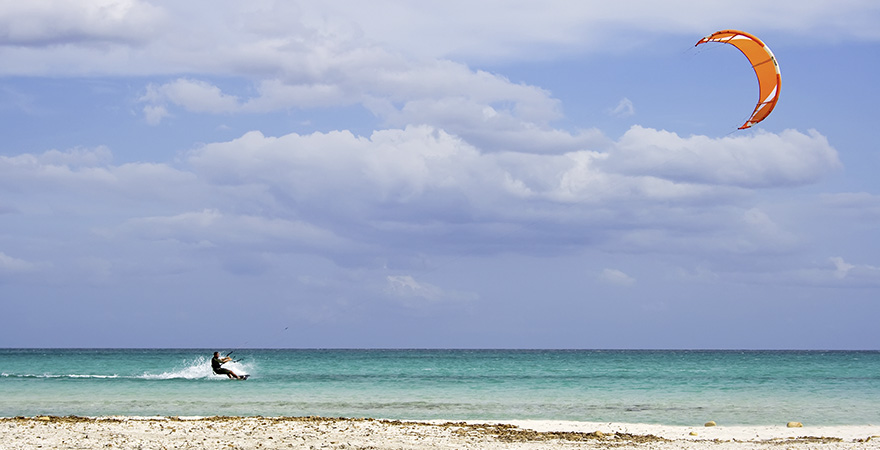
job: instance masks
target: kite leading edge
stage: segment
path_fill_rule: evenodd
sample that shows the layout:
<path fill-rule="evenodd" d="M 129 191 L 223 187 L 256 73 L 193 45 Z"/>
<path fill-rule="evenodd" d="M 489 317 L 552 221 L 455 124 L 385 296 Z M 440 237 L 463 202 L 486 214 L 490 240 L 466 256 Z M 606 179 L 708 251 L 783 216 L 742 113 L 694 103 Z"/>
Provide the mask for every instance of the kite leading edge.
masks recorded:
<path fill-rule="evenodd" d="M 781 80 L 780 70 L 775 57 L 771 51 L 760 39 L 746 32 L 735 30 L 722 30 L 705 37 L 698 42 L 695 46 L 708 42 L 718 42 L 730 44 L 736 47 L 747 57 L 755 71 L 759 85 L 759 100 L 751 116 L 739 129 L 745 129 L 765 119 L 774 108 L 778 100 Z"/>

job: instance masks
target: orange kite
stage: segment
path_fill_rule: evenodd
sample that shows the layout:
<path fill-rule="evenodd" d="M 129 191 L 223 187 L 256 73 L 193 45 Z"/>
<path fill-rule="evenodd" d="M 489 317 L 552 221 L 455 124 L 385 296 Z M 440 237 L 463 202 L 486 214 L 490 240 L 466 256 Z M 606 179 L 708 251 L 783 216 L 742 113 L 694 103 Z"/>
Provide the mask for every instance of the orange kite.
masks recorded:
<path fill-rule="evenodd" d="M 759 101 L 752 114 L 749 118 L 739 129 L 745 129 L 765 119 L 774 108 L 778 100 L 781 79 L 780 70 L 775 57 L 771 51 L 760 39 L 746 32 L 734 30 L 723 30 L 714 33 L 700 40 L 695 46 L 708 42 L 718 42 L 730 44 L 736 47 L 747 57 L 755 71 L 760 88 Z"/>

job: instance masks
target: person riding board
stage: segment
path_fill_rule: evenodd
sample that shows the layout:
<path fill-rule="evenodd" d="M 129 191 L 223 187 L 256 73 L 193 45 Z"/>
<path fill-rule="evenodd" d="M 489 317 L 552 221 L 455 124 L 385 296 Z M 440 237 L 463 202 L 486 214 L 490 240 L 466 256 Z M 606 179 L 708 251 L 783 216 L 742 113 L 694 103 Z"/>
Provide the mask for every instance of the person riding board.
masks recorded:
<path fill-rule="evenodd" d="M 219 352 L 214 352 L 214 354 L 211 362 L 213 371 L 215 374 L 222 375 L 227 375 L 228 378 L 241 379 L 245 379 L 248 377 L 246 375 L 240 376 L 233 372 L 232 370 L 220 367 L 223 364 L 232 360 L 229 356 L 221 357 L 220 356 Z"/>

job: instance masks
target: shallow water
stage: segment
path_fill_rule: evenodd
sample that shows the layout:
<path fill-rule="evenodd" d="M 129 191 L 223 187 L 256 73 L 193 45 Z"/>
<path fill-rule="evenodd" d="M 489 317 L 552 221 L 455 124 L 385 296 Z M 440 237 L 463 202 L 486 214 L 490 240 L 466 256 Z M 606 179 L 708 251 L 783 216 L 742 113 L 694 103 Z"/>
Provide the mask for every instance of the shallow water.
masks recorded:
<path fill-rule="evenodd" d="M 496 420 L 531 419 L 695 425 L 711 420 L 727 425 L 764 425 L 798 421 L 813 425 L 880 424 L 880 352 L 728 351 L 392 350 L 236 350 L 233 355 L 242 361 L 225 366 L 252 376 L 248 381 L 235 381 L 210 373 L 211 350 L 187 349 L 0 349 L 0 416 L 65 415 L 123 415 L 202 416 L 225 415 L 302 416 L 311 415 L 403 419 Z"/>

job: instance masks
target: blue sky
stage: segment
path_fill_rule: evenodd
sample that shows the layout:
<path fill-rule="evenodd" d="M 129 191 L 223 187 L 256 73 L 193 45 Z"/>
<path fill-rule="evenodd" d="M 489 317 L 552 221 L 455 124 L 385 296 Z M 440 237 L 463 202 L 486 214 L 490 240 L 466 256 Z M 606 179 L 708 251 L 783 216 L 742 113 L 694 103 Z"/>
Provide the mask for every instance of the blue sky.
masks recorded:
<path fill-rule="evenodd" d="M 880 304 L 880 194 L 876 129 L 880 56 L 880 7 L 874 1 L 674 2 L 375 2 L 45 0 L 0 3 L 0 298 L 4 311 L 0 347 L 362 347 L 879 349 Z M 757 101 L 757 83 L 743 55 L 724 44 L 693 45 L 705 35 L 728 27 L 757 34 L 773 49 L 782 70 L 781 101 L 768 119 L 749 130 L 738 131 Z"/>

